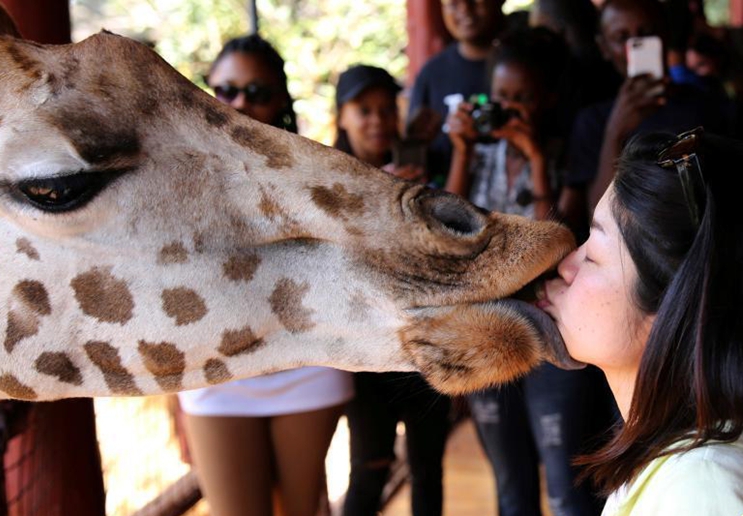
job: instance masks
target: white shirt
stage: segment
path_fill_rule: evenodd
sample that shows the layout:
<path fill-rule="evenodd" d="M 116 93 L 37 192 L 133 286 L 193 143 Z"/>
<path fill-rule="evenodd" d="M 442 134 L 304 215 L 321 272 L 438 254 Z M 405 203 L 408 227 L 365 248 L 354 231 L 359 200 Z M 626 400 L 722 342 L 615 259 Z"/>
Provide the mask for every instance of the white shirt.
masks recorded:
<path fill-rule="evenodd" d="M 256 377 L 237 380 L 210 387 L 177 393 L 182 409 L 188 414 L 199 416 L 234 416 L 257 417 L 280 415 L 312 411 L 341 404 L 350 400 L 354 394 L 353 377 L 352 373 L 327 367 L 316 367 L 312 366 L 294 369 Z"/>

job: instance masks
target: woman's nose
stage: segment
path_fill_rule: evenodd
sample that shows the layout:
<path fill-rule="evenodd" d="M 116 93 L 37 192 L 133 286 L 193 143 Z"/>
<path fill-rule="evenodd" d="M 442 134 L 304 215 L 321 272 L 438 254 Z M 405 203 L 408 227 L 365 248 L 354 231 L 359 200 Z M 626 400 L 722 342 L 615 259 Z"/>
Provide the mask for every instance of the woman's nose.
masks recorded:
<path fill-rule="evenodd" d="M 229 104 L 234 108 L 239 111 L 244 111 L 249 104 L 246 99 L 244 92 L 239 92 L 235 98 Z"/>
<path fill-rule="evenodd" d="M 582 261 L 585 254 L 585 246 L 580 246 L 563 259 L 558 265 L 557 270 L 558 274 L 567 284 L 571 284 L 577 273 L 581 261 Z"/>

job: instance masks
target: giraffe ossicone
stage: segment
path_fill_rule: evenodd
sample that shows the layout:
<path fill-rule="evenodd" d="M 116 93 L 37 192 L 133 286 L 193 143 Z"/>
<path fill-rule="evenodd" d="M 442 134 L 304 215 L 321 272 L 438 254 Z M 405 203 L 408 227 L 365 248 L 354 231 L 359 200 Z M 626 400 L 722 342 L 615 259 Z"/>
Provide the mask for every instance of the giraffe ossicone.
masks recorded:
<path fill-rule="evenodd" d="M 40 400 L 82 396 L 143 395 L 177 391 L 303 365 L 320 364 L 351 370 L 420 370 L 435 387 L 446 392 L 462 392 L 512 378 L 545 359 L 569 361 L 558 339 L 545 337 L 550 327 L 529 304 L 503 300 L 549 269 L 575 246 L 570 232 L 559 224 L 483 212 L 460 198 L 397 179 L 326 146 L 256 122 L 230 109 L 197 88 L 144 45 L 110 33 L 100 33 L 74 45 L 44 46 L 7 37 L 0 38 L 0 303 L 0 397 Z"/>

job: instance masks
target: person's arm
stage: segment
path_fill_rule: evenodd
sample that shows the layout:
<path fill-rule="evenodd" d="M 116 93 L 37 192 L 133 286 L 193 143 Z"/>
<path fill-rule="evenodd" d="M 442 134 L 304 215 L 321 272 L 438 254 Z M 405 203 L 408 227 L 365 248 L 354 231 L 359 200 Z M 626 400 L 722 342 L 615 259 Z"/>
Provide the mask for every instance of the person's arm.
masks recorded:
<path fill-rule="evenodd" d="M 447 191 L 468 198 L 471 180 L 470 167 L 474 145 L 477 135 L 470 112 L 472 108 L 470 103 L 462 102 L 457 111 L 448 117 L 447 122 L 449 129 L 449 137 L 452 143 L 453 151 L 449 172 L 444 189 Z"/>
<path fill-rule="evenodd" d="M 548 171 L 547 163 L 543 147 L 537 136 L 533 125 L 525 108 L 516 105 L 521 117 L 512 117 L 506 125 L 499 129 L 493 131 L 492 135 L 497 138 L 504 138 L 524 155 L 529 163 L 531 173 L 532 191 L 532 201 L 534 205 L 534 216 L 538 221 L 549 218 L 554 207 L 554 199 Z"/>
<path fill-rule="evenodd" d="M 629 135 L 638 128 L 644 119 L 666 102 L 663 92 L 664 79 L 655 80 L 648 76 L 638 76 L 627 79 L 622 86 L 607 123 L 601 148 L 596 178 L 590 184 L 588 192 L 588 203 L 589 213 L 592 213 L 602 196 L 613 179 L 615 170 L 615 164 Z"/>
<path fill-rule="evenodd" d="M 551 216 L 554 206 L 554 199 L 549 177 L 546 160 L 544 154 L 538 145 L 529 157 L 527 155 L 531 167 L 532 187 L 532 200 L 534 204 L 534 217 L 538 220 L 545 220 Z"/>

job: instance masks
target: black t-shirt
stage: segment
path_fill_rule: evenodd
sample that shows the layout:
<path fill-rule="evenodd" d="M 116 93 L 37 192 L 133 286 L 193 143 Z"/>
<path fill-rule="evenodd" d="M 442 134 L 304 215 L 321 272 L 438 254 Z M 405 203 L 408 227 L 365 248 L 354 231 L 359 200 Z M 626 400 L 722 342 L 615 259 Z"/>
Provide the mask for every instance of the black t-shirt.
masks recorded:
<path fill-rule="evenodd" d="M 735 133 L 734 109 L 731 102 L 718 96 L 708 94 L 694 87 L 678 85 L 673 95 L 669 95 L 667 103 L 645 119 L 631 135 L 644 132 L 663 131 L 677 134 L 702 125 L 708 132 L 731 136 Z M 577 115 L 570 138 L 567 175 L 565 180 L 567 186 L 580 187 L 588 185 L 597 175 L 601 148 L 607 123 L 614 105 L 615 98 L 582 109 Z"/>
<path fill-rule="evenodd" d="M 447 95 L 461 93 L 466 101 L 473 94 L 485 93 L 489 94 L 486 73 L 486 60 L 469 60 L 462 57 L 458 50 L 456 41 L 449 45 L 441 52 L 430 59 L 422 68 L 415 81 L 410 98 L 408 118 L 415 115 L 416 111 L 422 106 L 430 107 L 441 115 L 444 123 L 448 114 L 448 107 L 443 100 Z M 444 185 L 451 161 L 452 147 L 448 135 L 442 132 L 434 139 L 429 149 L 428 164 L 428 173 L 434 183 L 440 187 Z"/>

